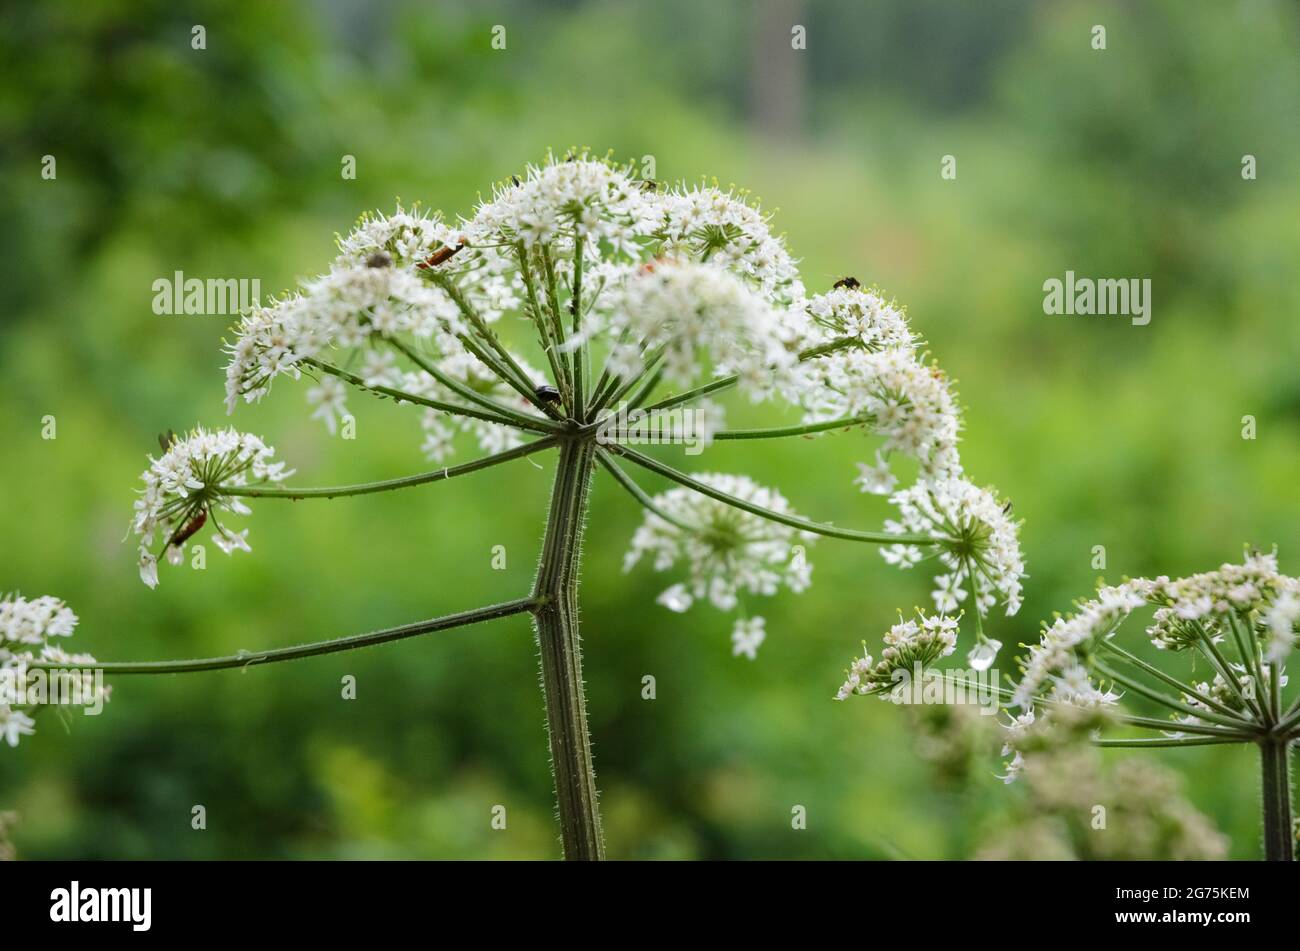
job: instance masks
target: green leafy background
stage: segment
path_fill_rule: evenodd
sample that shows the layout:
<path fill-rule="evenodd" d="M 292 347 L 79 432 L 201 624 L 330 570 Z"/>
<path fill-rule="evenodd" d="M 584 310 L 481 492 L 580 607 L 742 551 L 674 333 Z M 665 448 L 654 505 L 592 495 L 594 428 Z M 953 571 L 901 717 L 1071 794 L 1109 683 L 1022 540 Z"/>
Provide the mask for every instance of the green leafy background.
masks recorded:
<path fill-rule="evenodd" d="M 584 144 L 626 159 L 654 155 L 659 179 L 712 177 L 749 186 L 772 208 L 813 290 L 849 273 L 896 294 L 957 384 L 965 409 L 964 458 L 972 475 L 1015 501 L 1030 573 L 1023 612 L 991 626 L 1007 646 L 1035 638 L 1038 622 L 1092 590 L 1092 546 L 1107 547 L 1106 577 L 1199 571 L 1239 556 L 1242 544 L 1279 545 L 1284 569 L 1298 569 L 1300 163 L 1296 162 L 1300 20 L 1288 2 L 1025 3 L 667 0 L 652 3 L 63 2 L 13 9 L 0 29 L 0 461 L 0 589 L 64 596 L 82 618 L 75 645 L 108 660 L 224 654 L 377 628 L 517 596 L 529 586 L 551 474 L 527 460 L 446 485 L 338 502 L 260 503 L 249 521 L 254 554 L 227 559 L 211 548 L 207 571 L 164 568 L 157 592 L 140 585 L 126 531 L 135 480 L 161 429 L 222 424 L 222 317 L 154 316 L 151 281 L 167 275 L 258 277 L 268 292 L 320 271 L 359 212 L 405 200 L 466 214 L 480 191 L 554 149 Z M 247 671 L 119 680 L 106 716 L 42 722 L 37 736 L 0 751 L 0 808 L 20 813 L 13 840 L 24 858 L 554 857 L 558 852 L 534 643 L 519 618 L 360 652 Z M 755 663 L 729 656 L 729 619 L 703 606 L 677 617 L 653 602 L 670 579 L 620 565 L 640 512 L 605 478 L 595 488 L 582 588 L 589 704 L 610 856 L 625 858 L 965 858 L 1023 792 L 1001 786 L 995 747 L 954 787 L 917 756 L 914 719 L 886 703 L 830 701 L 851 654 L 927 594 L 926 576 L 889 569 L 872 548 L 824 539 L 813 548 L 813 589 L 762 604 L 770 634 Z M 355 399 L 357 441 L 329 437 L 291 383 L 232 421 L 267 438 L 308 485 L 360 481 L 424 470 L 414 409 Z M 877 527 L 889 506 L 850 485 L 871 444 L 857 436 L 716 446 L 692 461 L 665 447 L 662 458 L 778 485 L 802 513 L 850 526 Z M 1234 857 L 1257 855 L 1257 758 L 1245 747 L 1211 747 L 1156 755 L 1185 774 L 1185 794 L 1231 837 Z M 1065 273 L 1153 280 L 1153 322 L 1044 316 L 1042 281 Z M 788 419 L 733 402 L 733 425 Z M 807 25 L 808 50 L 789 50 L 790 23 Z M 57 156 L 58 180 L 40 180 L 42 155 Z M 207 27 L 207 51 L 190 50 L 192 24 Z M 957 180 L 939 178 L 942 155 L 958 157 Z M 207 831 L 190 830 L 192 805 L 207 807 Z M 358 677 L 358 699 L 339 698 L 344 674 Z M 489 48 L 492 25 L 507 27 L 507 50 Z M 1240 177 L 1245 153 L 1258 157 L 1258 181 Z M 1090 48 L 1092 25 L 1107 26 L 1108 49 Z M 357 156 L 357 180 L 340 178 L 342 155 Z M 507 806 L 508 829 L 489 827 L 494 804 Z M 792 806 L 807 807 L 807 829 L 791 830 Z M 493 545 L 506 546 L 507 570 L 491 570 Z M 657 700 L 640 699 L 645 674 L 657 677 Z M 44 415 L 57 417 L 57 440 L 41 440 Z M 1258 439 L 1241 438 L 1244 415 L 1257 418 Z"/>

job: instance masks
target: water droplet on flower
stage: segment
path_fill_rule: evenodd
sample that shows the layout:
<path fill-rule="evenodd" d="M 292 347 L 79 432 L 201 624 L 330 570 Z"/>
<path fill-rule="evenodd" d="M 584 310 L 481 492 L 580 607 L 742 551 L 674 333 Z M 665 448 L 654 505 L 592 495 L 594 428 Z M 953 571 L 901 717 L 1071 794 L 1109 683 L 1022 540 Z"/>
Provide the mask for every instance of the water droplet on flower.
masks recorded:
<path fill-rule="evenodd" d="M 689 609 L 694 600 L 683 584 L 676 584 L 665 590 L 658 598 L 658 602 L 674 612 L 681 613 Z"/>
<path fill-rule="evenodd" d="M 967 662 L 974 671 L 981 672 L 988 670 L 992 665 L 1002 645 L 1000 641 L 989 639 L 978 644 L 967 654 Z"/>

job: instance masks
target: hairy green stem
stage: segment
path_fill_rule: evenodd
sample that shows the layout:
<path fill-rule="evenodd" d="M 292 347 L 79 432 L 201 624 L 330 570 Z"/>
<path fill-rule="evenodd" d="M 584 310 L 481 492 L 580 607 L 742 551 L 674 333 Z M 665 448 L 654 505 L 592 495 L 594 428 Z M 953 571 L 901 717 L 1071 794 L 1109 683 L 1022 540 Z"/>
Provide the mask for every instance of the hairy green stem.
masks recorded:
<path fill-rule="evenodd" d="M 104 662 L 84 666 L 110 674 L 161 674 L 195 672 L 248 667 L 358 649 L 429 633 L 465 626 L 532 611 L 537 607 L 537 600 L 531 597 L 506 602 L 438 618 L 381 630 L 289 647 L 252 652 L 242 651 L 234 655 L 188 660 L 141 662 Z M 67 663 L 33 662 L 26 665 L 32 669 L 69 668 Z"/>
<path fill-rule="evenodd" d="M 591 439 L 565 441 L 561 448 L 534 592 L 536 626 L 549 740 L 564 856 L 572 860 L 597 860 L 604 857 L 604 851 L 583 682 L 577 594 L 580 552 L 589 489 L 597 447 Z"/>
<path fill-rule="evenodd" d="M 1102 748 L 1160 748 L 1234 744 L 1242 742 L 1239 738 L 1204 736 L 1171 738 L 1098 739 L 1092 741 L 1093 745 Z"/>
<path fill-rule="evenodd" d="M 1262 786 L 1263 831 L 1265 859 L 1269 861 L 1293 861 L 1295 837 L 1293 826 L 1290 781 L 1290 741 L 1284 737 L 1271 736 L 1260 741 Z"/>
<path fill-rule="evenodd" d="M 557 431 L 558 426 L 545 420 L 516 421 L 485 410 L 434 400 L 382 385 L 368 385 L 361 377 L 326 362 L 308 357 L 302 358 L 301 363 L 332 375 L 356 387 L 396 401 L 425 406 L 445 413 L 480 419 L 499 424 L 544 433 L 551 433 Z"/>
<path fill-rule="evenodd" d="M 842 539 L 880 544 L 896 544 L 937 545 L 940 540 L 929 536 L 898 534 L 841 529 L 834 526 L 776 512 L 718 490 L 675 469 L 625 446 L 609 443 L 604 448 L 609 452 L 620 455 L 645 468 L 716 500 L 769 520 L 811 533 Z"/>
<path fill-rule="evenodd" d="M 446 480 L 504 463 L 555 446 L 561 438 L 556 436 L 549 436 L 499 453 L 454 466 L 406 477 L 347 486 L 299 489 L 287 487 L 255 486 L 217 486 L 215 491 L 222 495 L 242 497 L 298 499 L 344 497 L 388 491 Z"/>
<path fill-rule="evenodd" d="M 783 427 L 730 430 L 720 430 L 712 434 L 713 440 L 738 440 L 761 439 L 808 435 L 837 429 L 841 429 L 863 424 L 868 421 L 866 417 L 859 415 L 827 421 Z"/>
<path fill-rule="evenodd" d="M 513 408 L 501 404 L 489 397 L 477 392 L 473 388 L 441 371 L 437 366 L 415 350 L 396 338 L 386 337 L 387 342 L 445 387 L 451 390 L 464 399 L 500 416 L 513 420 L 518 425 L 529 427 L 538 420 Z"/>

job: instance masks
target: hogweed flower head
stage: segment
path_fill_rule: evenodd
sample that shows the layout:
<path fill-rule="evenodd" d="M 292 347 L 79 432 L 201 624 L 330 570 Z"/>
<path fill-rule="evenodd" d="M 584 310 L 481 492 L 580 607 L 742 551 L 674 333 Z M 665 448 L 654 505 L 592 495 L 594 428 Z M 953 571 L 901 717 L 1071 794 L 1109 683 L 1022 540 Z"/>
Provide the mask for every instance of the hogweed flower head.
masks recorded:
<path fill-rule="evenodd" d="M 1261 747 L 1265 852 L 1268 858 L 1288 858 L 1292 854 L 1287 753 L 1300 735 L 1300 698 L 1287 703 L 1283 692 L 1289 683 L 1284 664 L 1294 646 L 1300 614 L 1296 609 L 1297 579 L 1280 573 L 1276 553 L 1252 551 L 1239 563 L 1176 579 L 1165 576 L 1129 580 L 1118 586 L 1102 586 L 1094 598 L 1079 603 L 1073 612 L 1044 627 L 1039 643 L 1030 647 L 1011 700 L 1022 712 L 1008 730 L 1008 782 L 1026 771 L 1030 745 L 1042 733 L 1080 722 L 1090 723 L 1090 739 L 1101 745 L 1171 747 L 1226 743 L 1251 743 Z M 1120 627 L 1139 609 L 1152 612 L 1144 630 L 1148 644 L 1123 645 Z M 1145 737 L 1113 739 L 1102 734 L 1102 726 L 1133 726 L 1149 733 Z M 1197 680 L 1188 676 L 1199 667 L 1213 671 L 1210 677 Z M 1145 715 L 1142 706 L 1159 707 L 1164 717 Z"/>
<path fill-rule="evenodd" d="M 576 637 L 576 621 L 554 607 L 574 600 L 586 481 L 599 464 L 648 511 L 626 557 L 629 568 L 648 555 L 661 572 L 680 565 L 686 574 L 659 599 L 678 612 L 703 599 L 739 615 L 732 632 L 732 653 L 754 659 L 767 629 L 741 599 L 806 589 L 811 579 L 805 548 L 817 535 L 884 546 L 885 559 L 905 567 L 936 557 L 935 612 L 892 627 L 879 660 L 858 663 L 859 685 L 953 653 L 962 605 L 971 599 L 977 636 L 970 663 L 982 671 L 994 662 L 999 644 L 982 633 L 981 617 L 1000 600 L 1010 615 L 1018 609 L 1024 568 L 1016 527 L 994 493 L 967 482 L 959 451 L 962 415 L 952 387 L 895 301 L 849 277 L 810 297 L 791 253 L 757 200 L 741 189 L 640 180 L 635 169 L 580 150 L 548 158 L 499 183 L 464 217 L 397 207 L 393 214 L 366 216 L 338 244 L 325 273 L 246 312 L 227 347 L 226 410 L 264 399 L 279 378 L 310 381 L 305 388 L 311 414 L 333 433 L 347 419 L 351 390 L 418 408 L 422 450 L 441 470 L 336 489 L 239 489 L 251 481 L 278 483 L 287 475 L 256 436 L 197 430 L 150 463 L 134 522 L 143 580 L 157 584 L 156 541 L 177 561 L 181 543 L 211 519 L 222 549 L 247 548 L 244 529 L 236 535 L 217 522 L 224 513 L 248 514 L 239 495 L 322 498 L 389 490 L 446 479 L 557 447 L 561 461 L 535 597 L 507 607 L 535 613 L 547 683 L 562 679 L 571 697 L 583 696 L 579 670 L 554 666 L 568 652 L 554 638 Z M 854 481 L 867 493 L 890 495 L 901 516 L 882 531 L 845 528 L 799 516 L 781 494 L 742 475 L 689 475 L 632 448 L 647 431 L 691 449 L 717 440 L 817 436 L 851 428 L 874 438 Z M 794 426 L 724 430 L 718 395 L 732 388 L 756 404 L 782 403 L 802 417 Z M 600 850 L 593 795 L 577 795 L 579 783 L 559 793 L 566 843 L 590 855 Z M 547 690 L 553 750 L 594 791 L 585 728 L 561 714 Z M 626 462 L 678 483 L 653 498 L 619 467 Z M 472 439 L 488 456 L 447 467 L 458 445 Z M 899 490 L 898 456 L 921 473 L 913 486 Z M 705 423 L 679 433 L 687 409 Z"/>

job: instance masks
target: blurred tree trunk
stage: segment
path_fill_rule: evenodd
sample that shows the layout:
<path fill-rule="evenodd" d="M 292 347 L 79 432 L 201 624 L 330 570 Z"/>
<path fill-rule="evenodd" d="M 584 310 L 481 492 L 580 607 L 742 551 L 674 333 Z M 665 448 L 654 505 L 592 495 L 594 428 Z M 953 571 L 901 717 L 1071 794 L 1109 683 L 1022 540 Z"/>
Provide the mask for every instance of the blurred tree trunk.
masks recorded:
<path fill-rule="evenodd" d="M 792 48 L 795 26 L 807 27 L 805 0 L 757 0 L 753 5 L 749 91 L 754 125 L 766 137 L 783 140 L 793 139 L 802 136 L 805 114 L 807 57 L 813 55 L 810 49 Z"/>

